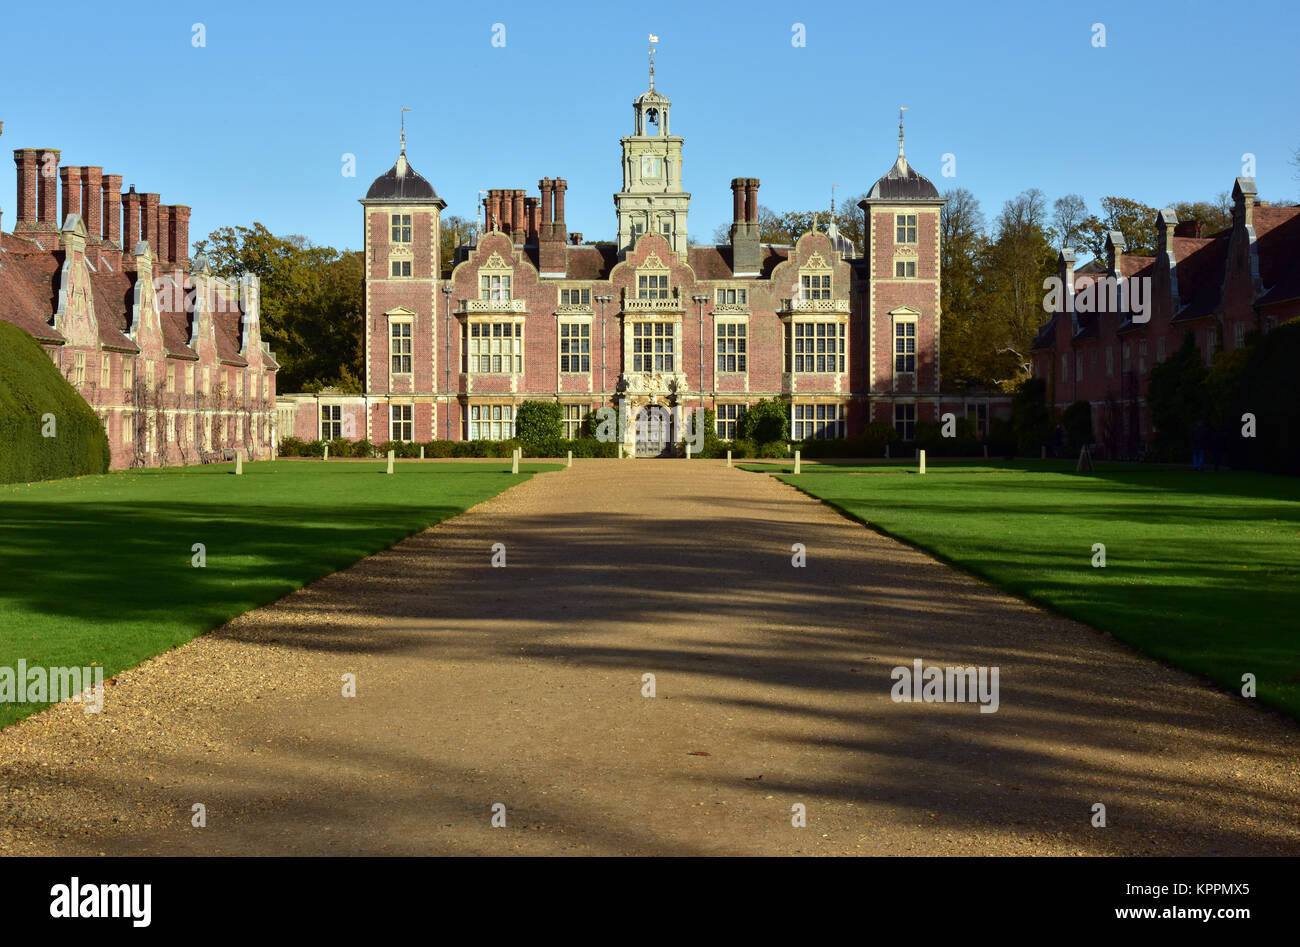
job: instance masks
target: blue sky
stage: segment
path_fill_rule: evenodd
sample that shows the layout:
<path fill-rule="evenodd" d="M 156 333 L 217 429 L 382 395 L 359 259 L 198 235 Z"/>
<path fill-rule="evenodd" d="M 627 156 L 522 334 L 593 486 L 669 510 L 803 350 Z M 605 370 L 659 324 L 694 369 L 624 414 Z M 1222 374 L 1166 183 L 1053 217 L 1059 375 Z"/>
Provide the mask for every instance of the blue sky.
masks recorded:
<path fill-rule="evenodd" d="M 65 163 L 102 165 L 139 189 L 193 207 L 192 240 L 220 226 L 261 221 L 276 233 L 301 233 L 318 243 L 357 248 L 362 241 L 359 196 L 397 157 L 399 106 L 407 105 L 408 158 L 449 204 L 446 212 L 473 218 L 478 188 L 525 187 L 534 195 L 541 176 L 566 177 L 568 227 L 593 239 L 614 235 L 613 193 L 619 188 L 619 137 L 631 133 L 631 100 L 647 87 L 647 33 L 658 33 L 657 87 L 673 99 L 672 132 L 683 136 L 691 235 L 705 241 L 730 216 L 732 176 L 760 177 L 760 201 L 776 210 L 827 207 L 833 183 L 841 196 L 861 192 L 889 168 L 896 154 L 897 107 L 907 104 L 907 156 L 942 189 L 959 185 L 975 193 L 990 219 L 1006 199 L 1028 187 L 1083 194 L 1095 212 L 1099 197 L 1118 193 L 1154 205 L 1214 197 L 1242 173 L 1242 154 L 1252 153 L 1261 197 L 1294 203 L 1300 190 L 1290 158 L 1300 142 L 1294 43 L 1300 19 L 1294 0 L 1260 0 L 1245 7 L 1221 2 L 968 3 L 676 3 L 300 4 L 205 0 L 109 8 L 101 4 L 7 5 L 0 17 L 1 121 L 0 205 L 11 230 L 14 210 L 14 147 L 58 147 Z M 940 176 L 945 152 L 956 156 L 954 178 Z M 356 155 L 356 178 L 342 175 L 344 153 Z M 194 23 L 205 25 L 206 47 L 192 46 Z M 1093 47 L 1094 23 L 1105 24 L 1106 46 Z M 791 45 L 795 23 L 805 26 L 806 47 Z M 496 23 L 505 24 L 505 47 L 491 45 Z"/>

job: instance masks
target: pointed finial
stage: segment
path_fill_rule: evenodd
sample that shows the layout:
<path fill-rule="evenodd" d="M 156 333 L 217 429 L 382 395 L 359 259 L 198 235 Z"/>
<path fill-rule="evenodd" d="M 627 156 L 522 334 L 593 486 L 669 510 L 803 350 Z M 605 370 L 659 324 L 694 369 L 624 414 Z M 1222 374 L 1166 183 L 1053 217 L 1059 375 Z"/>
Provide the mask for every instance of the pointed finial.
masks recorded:
<path fill-rule="evenodd" d="M 835 189 L 840 185 L 833 184 L 831 188 L 831 195 L 830 214 L 832 222 L 834 221 L 835 213 Z"/>
<path fill-rule="evenodd" d="M 401 143 L 401 154 L 405 155 L 405 146 L 404 117 L 404 113 L 413 109 L 403 106 L 401 109 L 401 133 L 400 137 Z"/>
<path fill-rule="evenodd" d="M 910 107 L 902 106 L 900 109 L 899 134 L 899 157 L 904 158 L 904 142 L 903 119 L 903 112 Z"/>
<path fill-rule="evenodd" d="M 659 39 L 656 34 L 649 34 L 649 40 L 650 44 L 649 53 L 649 90 L 654 91 L 654 62 L 655 48 L 654 44 L 658 43 Z"/>

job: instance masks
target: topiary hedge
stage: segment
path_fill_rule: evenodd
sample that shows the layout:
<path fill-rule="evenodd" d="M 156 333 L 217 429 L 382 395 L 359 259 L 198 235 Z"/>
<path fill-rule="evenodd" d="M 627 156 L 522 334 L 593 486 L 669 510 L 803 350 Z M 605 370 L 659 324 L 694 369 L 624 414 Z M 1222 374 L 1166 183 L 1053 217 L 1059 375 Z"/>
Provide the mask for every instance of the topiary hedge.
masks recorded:
<path fill-rule="evenodd" d="M 64 378 L 38 343 L 21 328 L 0 320 L 0 483 L 26 482 L 105 473 L 111 462 L 111 449 L 102 422 L 86 402 Z"/>

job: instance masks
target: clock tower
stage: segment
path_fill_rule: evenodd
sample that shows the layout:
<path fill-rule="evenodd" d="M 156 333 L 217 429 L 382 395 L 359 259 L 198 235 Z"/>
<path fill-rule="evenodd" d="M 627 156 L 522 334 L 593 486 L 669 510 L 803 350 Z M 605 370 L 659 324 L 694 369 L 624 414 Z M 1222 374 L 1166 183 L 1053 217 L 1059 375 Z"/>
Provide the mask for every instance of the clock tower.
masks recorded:
<path fill-rule="evenodd" d="M 639 237 L 652 231 L 664 237 L 684 262 L 687 254 L 687 215 L 690 196 L 682 187 L 682 137 L 670 135 L 670 100 L 654 88 L 653 46 L 650 52 L 650 88 L 634 101 L 634 134 L 621 138 L 623 187 L 614 197 L 618 220 L 618 249 L 621 260 Z"/>

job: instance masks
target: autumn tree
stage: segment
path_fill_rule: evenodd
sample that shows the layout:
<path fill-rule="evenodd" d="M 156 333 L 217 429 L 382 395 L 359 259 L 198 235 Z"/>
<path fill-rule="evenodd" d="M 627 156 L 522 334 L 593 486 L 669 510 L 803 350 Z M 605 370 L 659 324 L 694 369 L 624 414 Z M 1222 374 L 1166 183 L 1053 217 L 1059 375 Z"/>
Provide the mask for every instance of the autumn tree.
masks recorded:
<path fill-rule="evenodd" d="M 1125 254 L 1140 256 L 1153 256 L 1156 251 L 1156 231 L 1155 222 L 1157 210 L 1145 204 L 1127 198 L 1108 196 L 1101 199 L 1102 213 L 1089 219 L 1082 229 L 1082 242 L 1084 247 L 1094 258 L 1102 261 L 1106 260 L 1106 234 L 1110 231 L 1118 231 L 1125 237 Z"/>
<path fill-rule="evenodd" d="M 940 212 L 941 313 L 941 362 L 945 385 L 958 388 L 973 384 L 987 384 L 989 380 L 987 368 L 986 323 L 989 313 L 984 303 L 980 268 L 987 251 L 986 223 L 978 199 L 967 190 L 959 188 L 944 192 L 946 202 Z"/>
<path fill-rule="evenodd" d="M 261 280 L 261 336 L 272 348 L 281 367 L 276 381 L 279 391 L 312 390 L 329 385 L 357 393 L 362 387 L 364 314 L 363 289 L 364 268 L 362 253 L 317 246 L 302 236 L 276 236 L 258 222 L 249 227 L 224 227 L 195 244 L 195 256 L 206 255 L 217 275 L 229 279 L 248 271 Z"/>
<path fill-rule="evenodd" d="M 1203 235 L 1208 236 L 1232 227 L 1232 202 L 1227 191 L 1220 193 L 1214 201 L 1177 202 L 1170 205 L 1180 222 L 1192 220 L 1201 221 Z"/>

